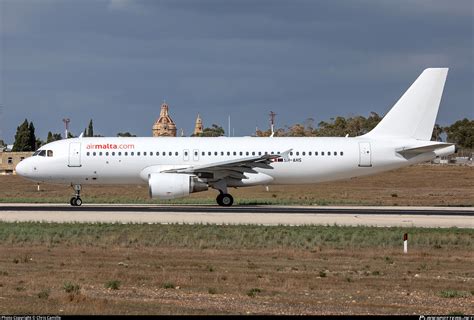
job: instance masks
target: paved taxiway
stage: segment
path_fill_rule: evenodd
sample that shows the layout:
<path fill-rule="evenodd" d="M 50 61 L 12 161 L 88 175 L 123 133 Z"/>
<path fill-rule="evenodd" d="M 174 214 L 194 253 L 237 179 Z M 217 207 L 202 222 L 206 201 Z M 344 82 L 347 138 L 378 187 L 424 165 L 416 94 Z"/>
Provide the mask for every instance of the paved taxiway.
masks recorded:
<path fill-rule="evenodd" d="M 71 207 L 66 205 L 48 204 L 0 204 L 0 221 L 82 222 L 144 223 L 150 223 L 225 224 L 298 225 L 360 225 L 385 227 L 390 226 L 445 227 L 474 228 L 474 208 L 430 207 L 306 207 L 270 206 L 236 206 L 228 208 L 224 208 L 217 206 L 195 205 L 100 205 L 92 204 L 79 207 Z"/>

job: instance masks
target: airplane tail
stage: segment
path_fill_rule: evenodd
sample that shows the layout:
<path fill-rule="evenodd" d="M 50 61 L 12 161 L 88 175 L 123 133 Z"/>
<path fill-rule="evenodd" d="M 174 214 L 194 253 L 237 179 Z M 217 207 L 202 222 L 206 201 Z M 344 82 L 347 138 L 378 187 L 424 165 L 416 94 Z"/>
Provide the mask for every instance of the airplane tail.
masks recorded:
<path fill-rule="evenodd" d="M 419 140 L 430 140 L 437 115 L 448 71 L 448 68 L 429 68 L 424 70 L 421 74 L 375 128 L 365 135 L 368 137 L 383 137 L 406 138 L 411 138 Z"/>

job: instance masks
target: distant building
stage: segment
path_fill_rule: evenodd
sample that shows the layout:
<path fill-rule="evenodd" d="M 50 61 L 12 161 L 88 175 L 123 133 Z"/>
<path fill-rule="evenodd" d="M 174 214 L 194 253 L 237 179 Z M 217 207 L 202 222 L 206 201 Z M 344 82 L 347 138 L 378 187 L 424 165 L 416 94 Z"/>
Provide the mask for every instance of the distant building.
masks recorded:
<path fill-rule="evenodd" d="M 153 137 L 165 136 L 169 136 L 176 137 L 177 131 L 176 125 L 169 115 L 169 106 L 164 102 L 161 106 L 160 116 L 153 125 L 152 130 Z"/>
<path fill-rule="evenodd" d="M 16 174 L 15 168 L 18 163 L 24 159 L 31 156 L 34 152 L 3 152 L 1 148 L 0 151 L 0 175 L 3 175 Z"/>
<path fill-rule="evenodd" d="M 198 115 L 195 124 L 195 128 L 193 134 L 195 136 L 196 136 L 200 135 L 203 131 L 203 125 L 202 120 L 199 114 Z"/>

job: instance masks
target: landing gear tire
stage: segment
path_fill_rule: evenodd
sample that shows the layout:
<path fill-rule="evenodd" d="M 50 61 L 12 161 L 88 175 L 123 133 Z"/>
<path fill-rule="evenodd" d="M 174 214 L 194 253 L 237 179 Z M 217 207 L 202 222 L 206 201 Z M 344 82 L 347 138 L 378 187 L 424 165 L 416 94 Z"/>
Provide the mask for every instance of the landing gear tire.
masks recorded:
<path fill-rule="evenodd" d="M 216 199 L 217 203 L 221 206 L 225 206 L 228 207 L 232 206 L 233 202 L 233 198 L 230 194 L 226 194 L 222 193 L 218 195 Z"/>
<path fill-rule="evenodd" d="M 70 200 L 70 205 L 73 206 L 81 206 L 82 204 L 82 200 L 80 197 L 80 193 L 82 188 L 81 185 L 77 184 L 75 185 L 71 185 L 73 188 L 75 192 L 75 194 Z"/>
<path fill-rule="evenodd" d="M 81 206 L 82 204 L 82 199 L 79 197 L 75 198 L 77 197 L 72 197 L 70 200 L 71 207 L 72 206 Z"/>

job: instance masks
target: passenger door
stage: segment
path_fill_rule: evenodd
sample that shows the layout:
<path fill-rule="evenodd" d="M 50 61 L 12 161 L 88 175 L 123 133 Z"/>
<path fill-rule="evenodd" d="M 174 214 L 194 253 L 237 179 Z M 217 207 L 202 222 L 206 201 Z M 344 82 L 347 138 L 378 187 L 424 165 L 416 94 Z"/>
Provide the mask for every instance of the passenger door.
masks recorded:
<path fill-rule="evenodd" d="M 81 167 L 81 143 L 79 142 L 71 142 L 69 145 L 69 153 L 68 166 L 71 167 Z"/>
<path fill-rule="evenodd" d="M 360 142 L 359 145 L 359 167 L 370 167 L 372 166 L 371 159 L 371 147 L 369 142 Z"/>

